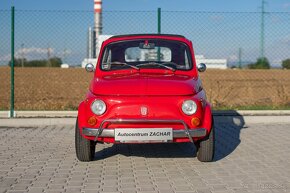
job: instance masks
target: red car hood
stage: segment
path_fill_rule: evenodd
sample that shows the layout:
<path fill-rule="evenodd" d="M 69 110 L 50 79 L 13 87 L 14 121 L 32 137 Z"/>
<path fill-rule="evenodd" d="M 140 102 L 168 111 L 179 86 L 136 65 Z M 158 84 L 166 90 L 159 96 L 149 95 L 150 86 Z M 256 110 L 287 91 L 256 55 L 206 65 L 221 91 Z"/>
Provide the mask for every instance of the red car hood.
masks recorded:
<path fill-rule="evenodd" d="M 194 85 L 196 85 L 196 80 L 191 77 L 182 75 L 153 75 L 135 74 L 130 75 L 120 75 L 108 76 L 101 78 L 95 78 L 92 82 L 90 88 L 91 92 L 97 95 L 157 95 L 190 95 L 195 94 L 195 89 Z"/>

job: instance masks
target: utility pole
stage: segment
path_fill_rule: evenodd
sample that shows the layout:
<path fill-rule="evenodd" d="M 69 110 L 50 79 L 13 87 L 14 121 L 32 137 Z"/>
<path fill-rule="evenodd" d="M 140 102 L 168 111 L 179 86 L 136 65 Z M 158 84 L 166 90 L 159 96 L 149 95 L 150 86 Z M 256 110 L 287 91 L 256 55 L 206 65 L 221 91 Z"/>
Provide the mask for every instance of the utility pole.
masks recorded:
<path fill-rule="evenodd" d="M 265 9 L 265 4 L 266 4 L 265 0 L 262 0 L 261 15 L 261 33 L 260 48 L 260 56 L 262 59 L 263 61 L 264 57 L 264 36 L 265 24 L 264 22 L 265 12 L 266 14 Z"/>
<path fill-rule="evenodd" d="M 51 55 L 51 51 L 50 44 L 48 44 L 47 53 L 47 67 L 51 67 L 51 60 L 50 62 Z"/>
<path fill-rule="evenodd" d="M 24 56 L 25 58 L 24 53 L 24 43 L 22 43 L 21 46 L 21 63 L 22 69 L 24 66 Z"/>
<path fill-rule="evenodd" d="M 242 66 L 242 48 L 239 48 L 239 67 L 241 70 Z"/>

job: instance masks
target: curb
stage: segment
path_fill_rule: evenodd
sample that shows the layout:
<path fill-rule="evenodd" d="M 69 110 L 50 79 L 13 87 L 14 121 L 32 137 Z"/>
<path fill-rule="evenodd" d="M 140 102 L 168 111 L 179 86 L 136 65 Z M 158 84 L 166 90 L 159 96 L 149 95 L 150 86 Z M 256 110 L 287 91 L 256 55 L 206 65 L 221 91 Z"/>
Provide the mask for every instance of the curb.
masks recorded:
<path fill-rule="evenodd" d="M 290 110 L 214 110 L 213 113 L 214 116 L 290 116 Z M 15 111 L 15 118 L 76 118 L 77 116 L 77 111 Z M 9 111 L 0 111 L 0 118 L 9 118 Z"/>
<path fill-rule="evenodd" d="M 290 114 L 290 110 L 214 110 L 213 113 L 214 116 L 289 116 Z"/>

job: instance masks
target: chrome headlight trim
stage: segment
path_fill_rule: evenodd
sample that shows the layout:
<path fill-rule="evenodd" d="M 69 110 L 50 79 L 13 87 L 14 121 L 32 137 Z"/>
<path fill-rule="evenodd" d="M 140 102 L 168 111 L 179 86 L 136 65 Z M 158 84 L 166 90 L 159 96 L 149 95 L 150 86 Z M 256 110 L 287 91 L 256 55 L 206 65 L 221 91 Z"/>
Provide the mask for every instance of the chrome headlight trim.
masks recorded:
<path fill-rule="evenodd" d="M 106 109 L 106 105 L 104 101 L 98 99 L 96 100 L 95 100 L 92 102 L 90 107 L 92 112 L 97 115 L 101 115 L 105 113 Z"/>
<path fill-rule="evenodd" d="M 191 100 L 185 100 L 182 105 L 182 110 L 184 114 L 189 115 L 194 115 L 192 114 L 196 113 L 197 109 L 197 105 L 195 101 Z"/>

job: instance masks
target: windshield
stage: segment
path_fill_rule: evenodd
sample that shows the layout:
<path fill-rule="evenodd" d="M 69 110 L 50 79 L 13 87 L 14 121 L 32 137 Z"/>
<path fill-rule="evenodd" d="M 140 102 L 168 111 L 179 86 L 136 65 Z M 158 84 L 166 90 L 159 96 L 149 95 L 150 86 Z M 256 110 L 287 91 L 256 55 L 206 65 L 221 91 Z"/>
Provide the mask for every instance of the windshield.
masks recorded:
<path fill-rule="evenodd" d="M 190 70 L 192 67 L 192 62 L 191 57 L 188 46 L 182 42 L 166 40 L 158 39 L 140 39 L 138 40 L 124 41 L 113 43 L 107 45 L 103 53 L 101 67 L 102 70 L 107 71 L 125 69 L 132 68 L 138 70 L 144 68 L 149 68 L 168 69 L 173 71 L 178 70 Z"/>

